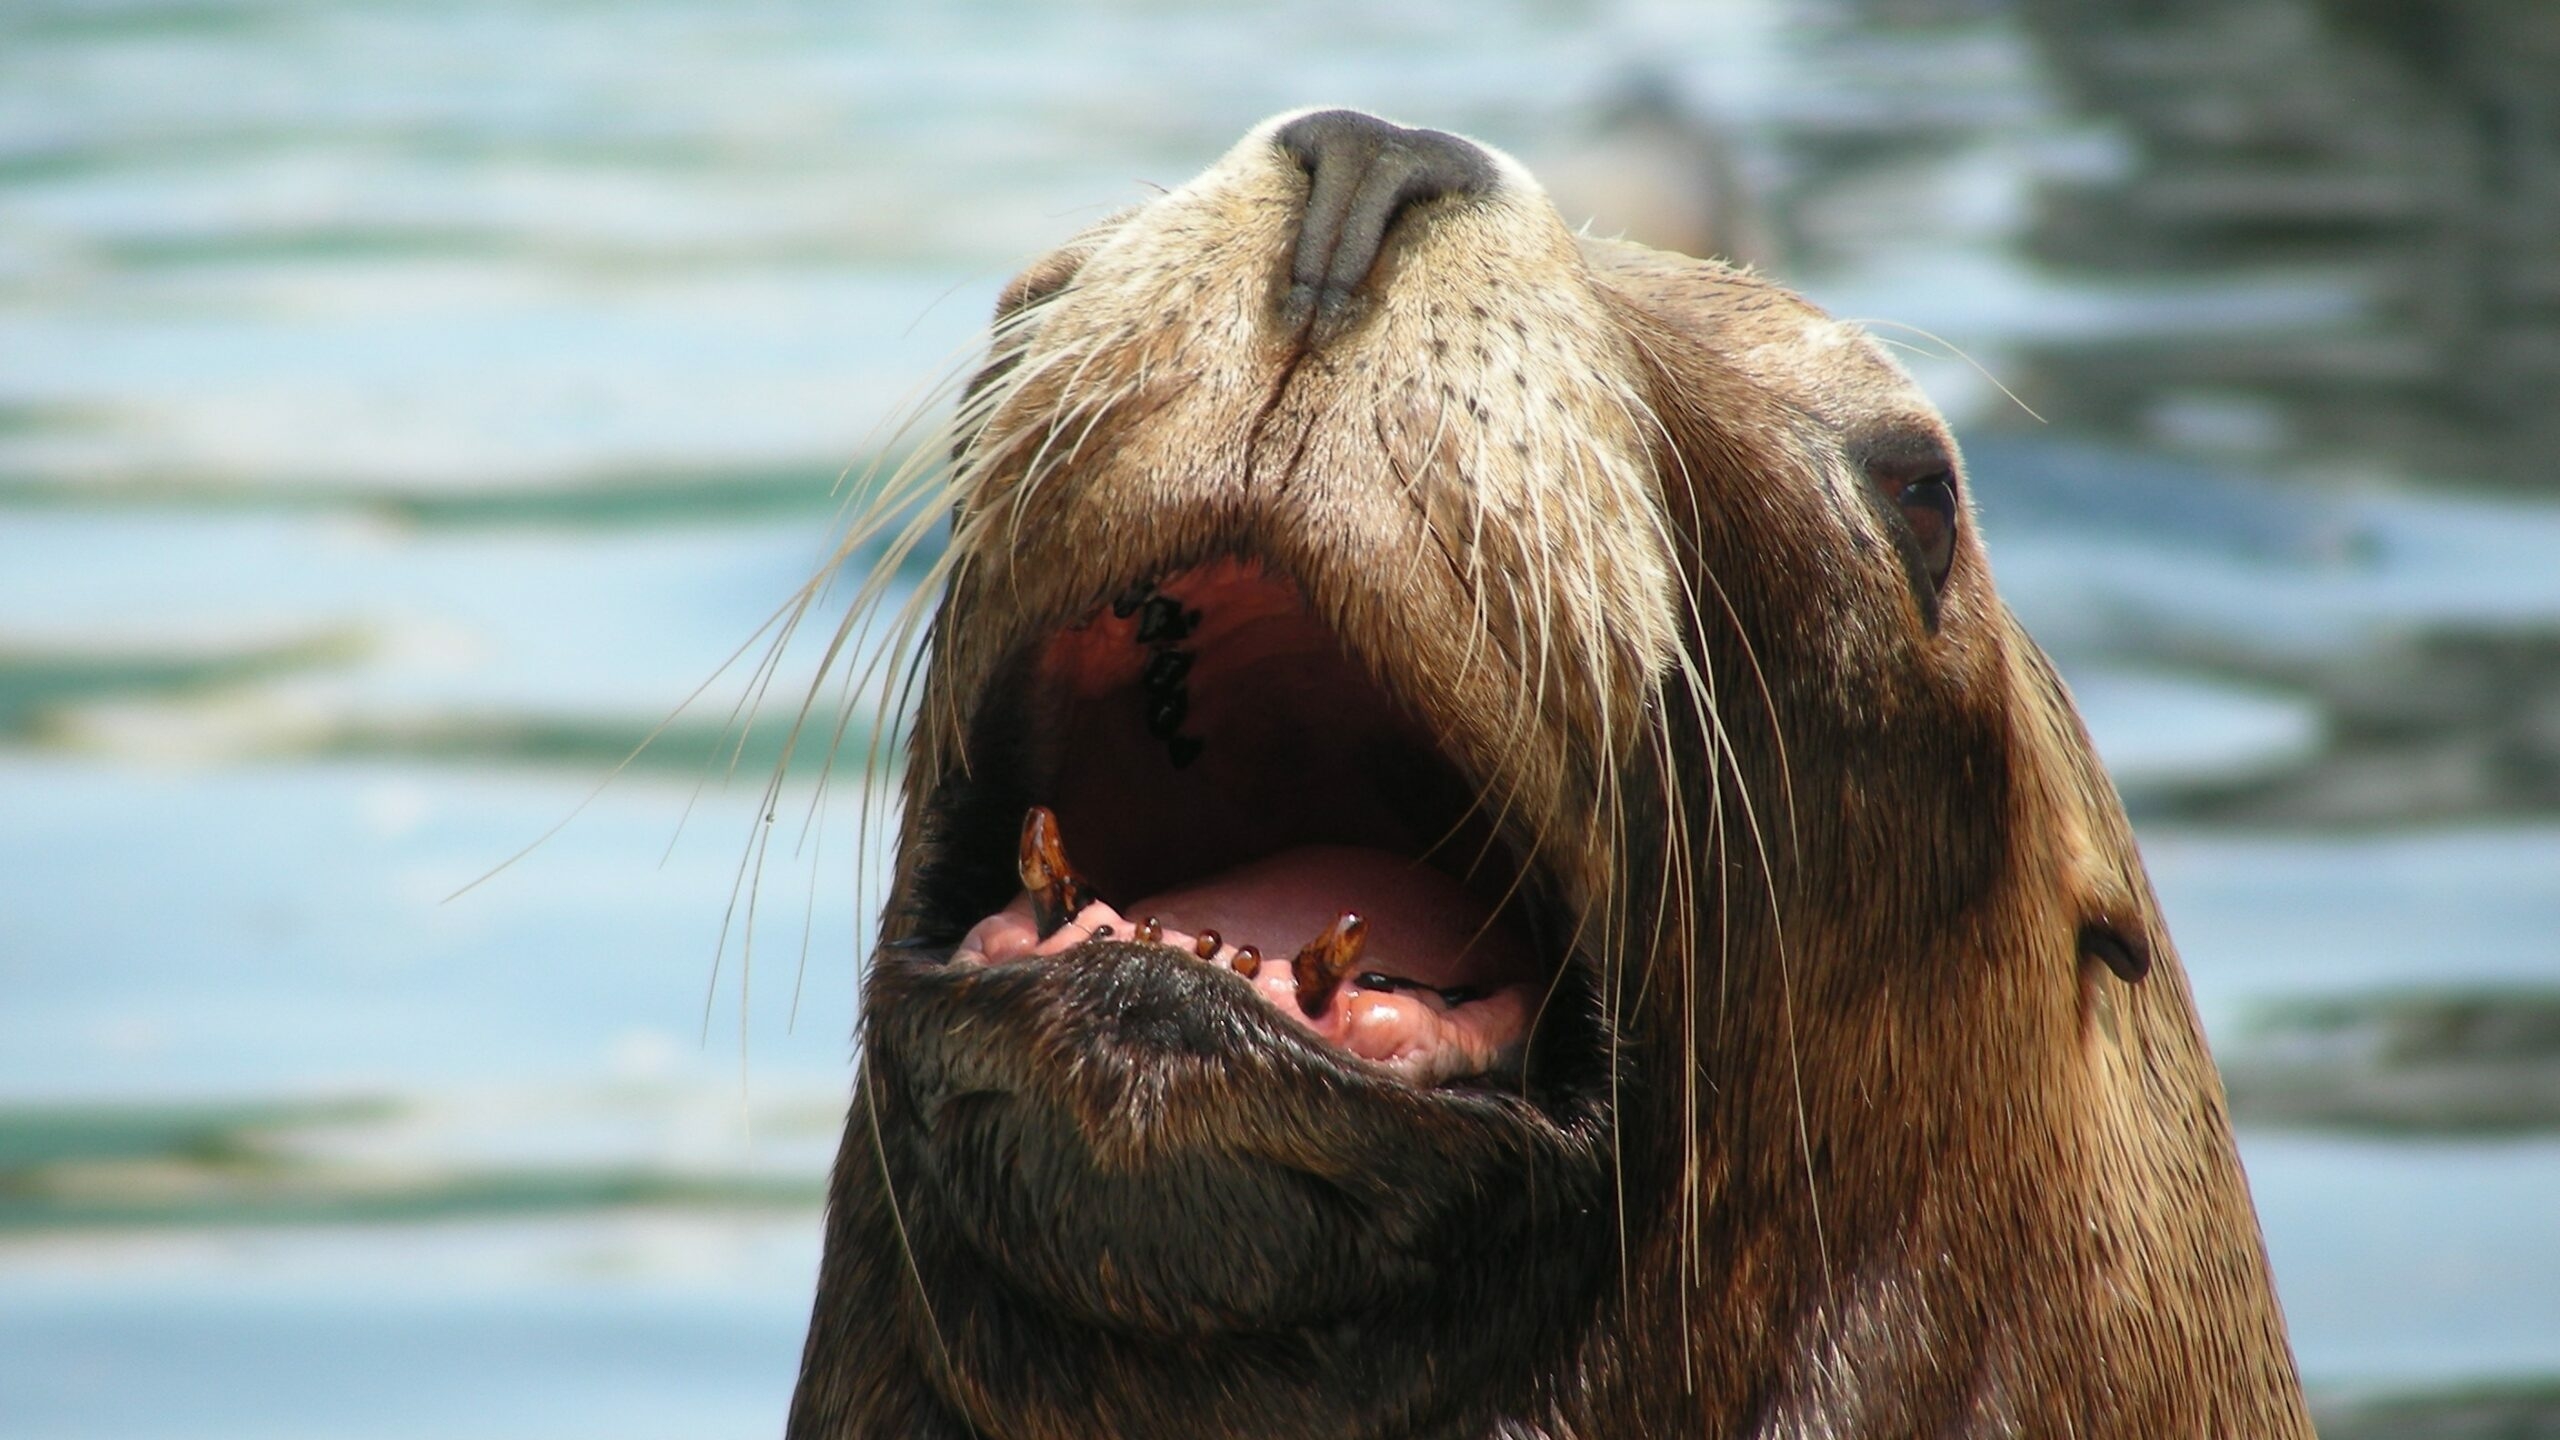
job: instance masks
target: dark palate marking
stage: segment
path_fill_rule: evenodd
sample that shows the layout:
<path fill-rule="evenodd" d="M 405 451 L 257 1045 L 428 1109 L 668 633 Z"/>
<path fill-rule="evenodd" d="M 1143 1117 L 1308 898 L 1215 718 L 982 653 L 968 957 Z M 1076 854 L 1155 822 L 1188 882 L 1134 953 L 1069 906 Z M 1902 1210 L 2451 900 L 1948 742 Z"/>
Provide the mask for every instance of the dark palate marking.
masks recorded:
<path fill-rule="evenodd" d="M 1169 764 L 1176 770 L 1185 769 L 1199 757 L 1204 742 L 1178 733 L 1189 711 L 1189 695 L 1183 685 L 1197 657 L 1194 653 L 1171 648 L 1198 628 L 1204 615 L 1200 609 L 1184 609 L 1177 599 L 1157 592 L 1151 580 L 1124 590 L 1113 602 L 1114 614 L 1122 619 L 1136 613 L 1135 641 L 1152 652 L 1142 667 L 1141 680 L 1150 701 L 1144 714 L 1148 734 L 1166 744 Z"/>
<path fill-rule="evenodd" d="M 1187 637 L 1198 624 L 1200 612 L 1196 610 L 1185 612 L 1179 601 L 1167 596 L 1157 595 L 1145 601 L 1138 609 L 1138 622 L 1134 638 L 1140 643 L 1177 642 Z"/>
<path fill-rule="evenodd" d="M 1137 582 L 1116 596 L 1111 603 L 1112 612 L 1115 618 L 1126 620 L 1155 594 L 1155 582 L 1150 580 Z"/>

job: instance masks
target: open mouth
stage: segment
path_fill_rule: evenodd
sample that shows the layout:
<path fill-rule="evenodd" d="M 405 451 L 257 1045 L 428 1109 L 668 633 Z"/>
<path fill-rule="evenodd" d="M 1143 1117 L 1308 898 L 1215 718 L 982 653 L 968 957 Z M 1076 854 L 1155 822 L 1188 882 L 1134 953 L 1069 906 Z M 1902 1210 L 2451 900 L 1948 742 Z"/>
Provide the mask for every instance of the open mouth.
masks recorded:
<path fill-rule="evenodd" d="M 1558 987 L 1562 926 L 1500 832 L 1498 808 L 1443 755 L 1427 718 L 1388 694 L 1310 609 L 1298 585 L 1251 560 L 1223 559 L 1131 585 L 1110 604 L 1030 644 L 981 713 L 972 752 L 996 743 L 1016 751 L 1004 805 L 949 838 L 968 847 L 1009 846 L 1018 890 L 993 911 L 956 915 L 955 967 L 1034 965 L 1099 942 L 1157 947 L 1165 963 L 1222 970 L 1281 1020 L 1337 1051 L 1426 1086 L 1520 1073 L 1531 1036 Z M 987 714 L 1009 717 L 1003 740 L 987 742 Z M 1019 830 L 992 833 L 1008 809 Z"/>

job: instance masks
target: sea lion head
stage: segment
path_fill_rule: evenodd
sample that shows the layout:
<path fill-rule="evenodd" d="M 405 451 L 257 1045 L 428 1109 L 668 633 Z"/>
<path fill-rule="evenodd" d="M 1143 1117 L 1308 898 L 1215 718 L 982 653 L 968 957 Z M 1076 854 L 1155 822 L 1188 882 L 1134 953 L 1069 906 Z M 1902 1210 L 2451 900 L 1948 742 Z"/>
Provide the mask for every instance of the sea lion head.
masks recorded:
<path fill-rule="evenodd" d="M 865 994 L 861 1078 L 841 1160 L 793 1433 L 1206 1436 L 1780 1432 L 2087 1417 L 2102 1392 L 2129 1423 L 2279 1413 L 2292 1378 L 2208 1061 L 2122 817 L 2059 684 L 1994 594 L 1953 439 L 1899 366 L 1860 331 L 1751 273 L 1571 234 L 1524 170 L 1468 140 L 1333 110 L 1263 124 L 1200 177 L 1082 234 L 1008 286 L 941 485 L 953 522 L 913 738 L 894 897 Z M 2181 1295 L 2161 1316 L 2109 1300 L 2130 1288 Z"/>

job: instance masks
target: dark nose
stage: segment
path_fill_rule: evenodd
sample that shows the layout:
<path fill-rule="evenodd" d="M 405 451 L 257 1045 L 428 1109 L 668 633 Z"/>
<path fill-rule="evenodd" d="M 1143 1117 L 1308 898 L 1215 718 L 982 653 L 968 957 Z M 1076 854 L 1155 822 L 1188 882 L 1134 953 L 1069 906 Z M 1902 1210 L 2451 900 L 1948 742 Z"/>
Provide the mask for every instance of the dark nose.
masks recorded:
<path fill-rule="evenodd" d="M 1294 327 L 1339 314 L 1367 279 L 1390 232 L 1409 208 L 1435 199 L 1488 193 L 1497 183 L 1492 157 L 1472 143 L 1444 132 L 1404 128 L 1356 111 L 1334 110 L 1307 115 L 1285 125 L 1274 138 L 1309 174 L 1309 190 L 1292 258 L 1284 318 Z"/>

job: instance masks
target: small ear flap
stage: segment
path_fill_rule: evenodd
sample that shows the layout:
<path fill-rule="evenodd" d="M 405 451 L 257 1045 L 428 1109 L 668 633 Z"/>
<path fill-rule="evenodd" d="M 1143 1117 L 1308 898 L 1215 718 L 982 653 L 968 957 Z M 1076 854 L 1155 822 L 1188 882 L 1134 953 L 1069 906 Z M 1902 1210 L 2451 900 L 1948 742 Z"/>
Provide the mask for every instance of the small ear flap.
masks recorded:
<path fill-rule="evenodd" d="M 2096 959 L 2127 984 L 2137 983 L 2147 975 L 2153 959 L 2148 939 L 2141 926 L 2124 926 L 2105 918 L 2083 922 L 2078 933 L 2078 950 L 2083 959 Z"/>
<path fill-rule="evenodd" d="M 2050 743 L 2030 750 L 2051 757 L 2062 772 L 2052 777 L 2058 791 L 2072 799 L 2062 816 L 2059 840 L 2065 882 L 2064 905 L 2079 918 L 2074 947 L 2081 965 L 2095 961 L 2128 985 L 2145 978 L 2155 961 L 2155 904 L 2148 896 L 2135 842 L 2076 710 L 2071 709 L 2066 688 L 2047 655 L 2012 624 L 2013 655 L 2020 661 L 2020 696 L 2032 706 L 2029 724 L 2041 724 Z"/>

